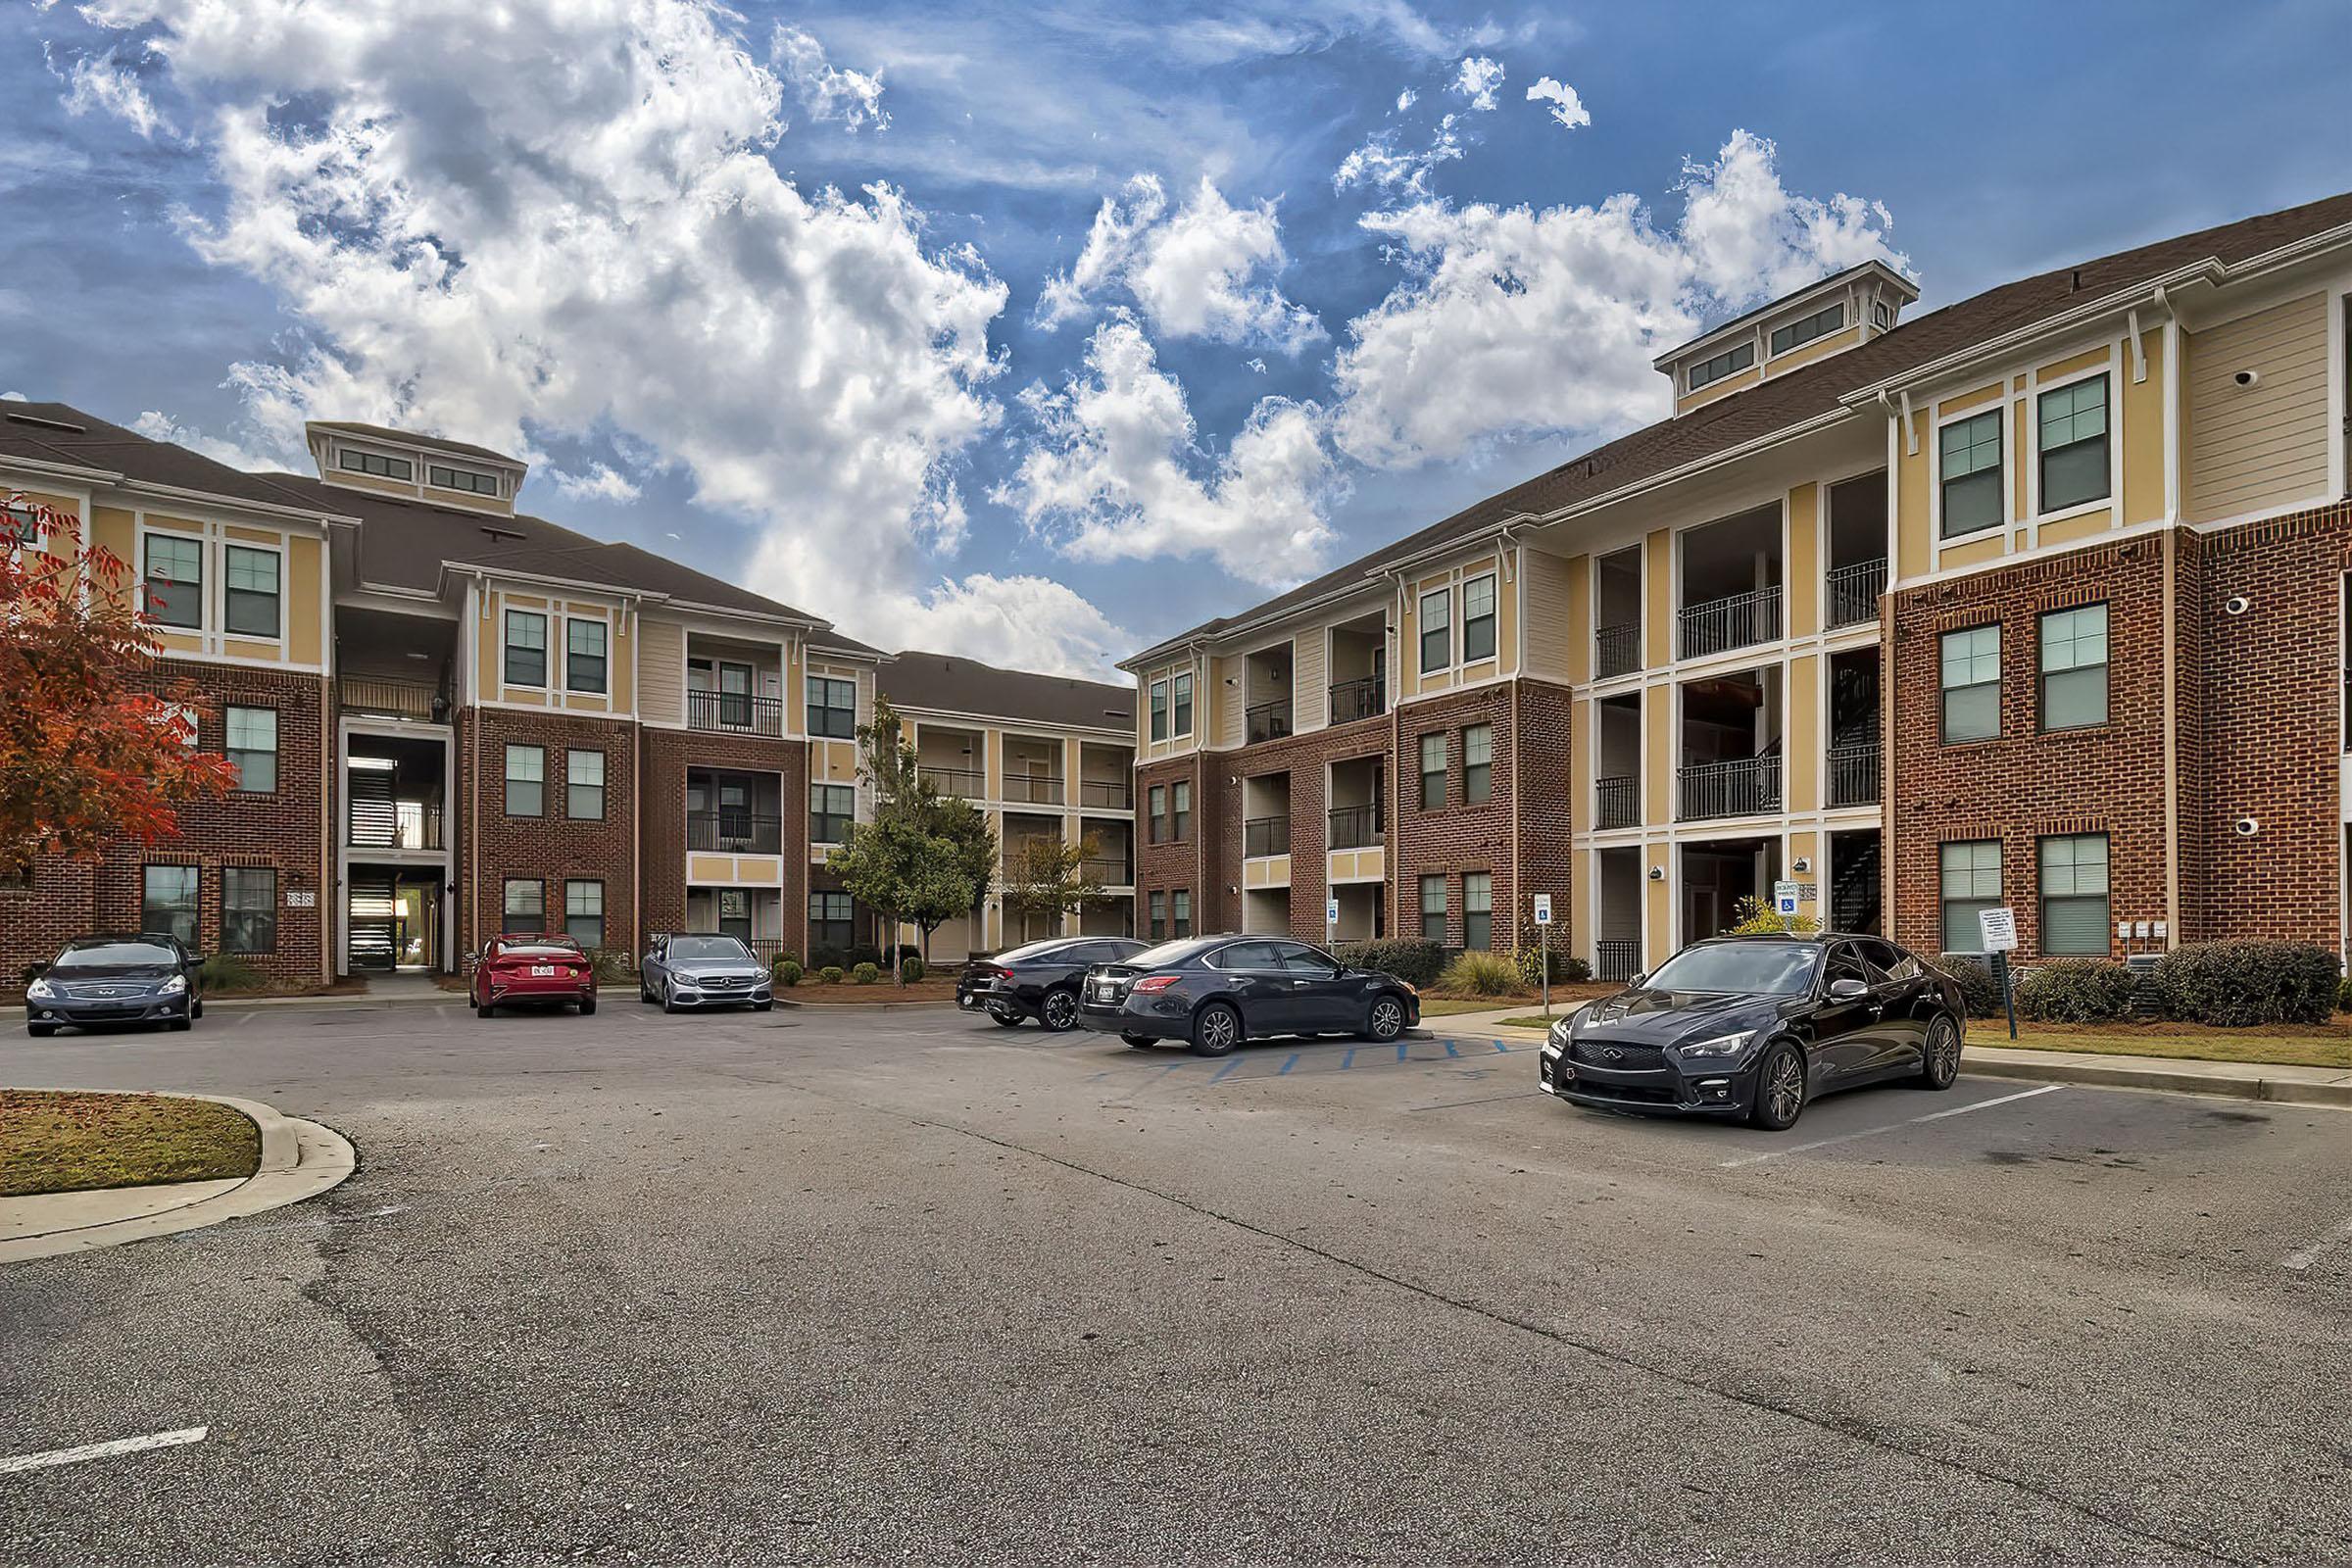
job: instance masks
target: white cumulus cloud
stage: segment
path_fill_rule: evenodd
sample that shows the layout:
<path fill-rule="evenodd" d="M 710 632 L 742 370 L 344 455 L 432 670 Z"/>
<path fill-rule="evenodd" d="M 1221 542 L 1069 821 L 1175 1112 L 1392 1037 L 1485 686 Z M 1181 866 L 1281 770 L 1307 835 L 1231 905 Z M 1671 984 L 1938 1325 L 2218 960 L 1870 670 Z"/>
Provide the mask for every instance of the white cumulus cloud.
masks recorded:
<path fill-rule="evenodd" d="M 1564 128 L 1575 129 L 1592 123 L 1592 116 L 1574 87 L 1545 74 L 1526 90 L 1525 99 L 1529 102 L 1548 101 L 1550 105 L 1549 116 Z"/>
<path fill-rule="evenodd" d="M 1497 107 L 1496 92 L 1504 77 L 1505 72 L 1500 62 L 1482 56 L 1469 56 L 1460 61 L 1455 76 L 1449 85 L 1451 90 L 1467 99 L 1472 110 L 1487 113 Z"/>
<path fill-rule="evenodd" d="M 159 111 L 133 69 L 120 60 L 119 51 L 110 49 L 95 57 L 84 55 L 74 59 L 62 74 L 70 87 L 63 101 L 68 113 L 77 117 L 94 111 L 118 118 L 151 141 L 160 133 L 176 138 L 177 128 Z"/>
<path fill-rule="evenodd" d="M 882 86 L 880 76 L 831 65 L 820 42 L 806 29 L 780 23 L 771 36 L 770 56 L 814 121 L 838 121 L 852 132 L 867 127 L 886 130 L 891 122 L 888 112 L 881 106 Z"/>

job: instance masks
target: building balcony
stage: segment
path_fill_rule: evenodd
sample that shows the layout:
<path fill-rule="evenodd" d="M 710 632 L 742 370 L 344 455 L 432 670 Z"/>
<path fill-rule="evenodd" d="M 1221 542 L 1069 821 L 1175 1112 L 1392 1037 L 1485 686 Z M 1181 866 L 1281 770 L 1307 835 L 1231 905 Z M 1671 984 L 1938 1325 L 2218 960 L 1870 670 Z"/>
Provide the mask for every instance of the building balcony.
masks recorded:
<path fill-rule="evenodd" d="M 1057 806 L 1064 804 L 1065 791 L 1064 780 L 1058 775 L 1008 773 L 1004 778 L 1003 799 L 1009 803 Z"/>
<path fill-rule="evenodd" d="M 387 676 L 347 674 L 337 677 L 338 707 L 349 716 L 369 716 L 418 722 L 447 722 L 452 707 L 449 695 L 440 683 Z"/>
<path fill-rule="evenodd" d="M 1385 841 L 1379 807 L 1372 805 L 1333 808 L 1329 812 L 1328 848 L 1335 851 L 1379 846 Z"/>
<path fill-rule="evenodd" d="M 784 704 L 781 698 L 731 692 L 697 690 L 687 692 L 687 716 L 689 729 L 779 737 L 784 734 Z"/>
<path fill-rule="evenodd" d="M 1640 968 L 1642 945 L 1639 939 L 1603 939 L 1595 943 L 1595 977 L 1603 982 L 1622 983 L 1630 981 Z"/>
<path fill-rule="evenodd" d="M 1368 677 L 1333 683 L 1329 688 L 1329 723 L 1336 725 L 1380 715 L 1385 712 L 1385 683 L 1380 677 Z"/>
<path fill-rule="evenodd" d="M 438 801 L 407 801 L 353 799 L 346 802 L 346 844 L 349 848 L 405 851 L 439 851 L 445 849 L 443 805 Z"/>
<path fill-rule="evenodd" d="M 1087 858 L 1080 862 L 1083 874 L 1104 887 L 1130 887 L 1134 885 L 1133 864 L 1124 858 Z"/>
<path fill-rule="evenodd" d="M 686 815 L 686 846 L 689 851 L 711 853 L 776 855 L 782 852 L 782 822 L 780 816 L 726 809 L 690 811 Z"/>
<path fill-rule="evenodd" d="M 1887 563 L 1882 558 L 1832 568 L 1825 576 L 1825 603 L 1826 626 L 1833 628 L 1874 620 L 1879 617 L 1879 605 L 1887 581 Z"/>
<path fill-rule="evenodd" d="M 1828 781 L 1827 804 L 1833 808 L 1872 805 L 1880 802 L 1882 791 L 1882 749 L 1880 741 L 1874 738 L 1870 740 L 1834 745 L 1827 752 Z"/>
<path fill-rule="evenodd" d="M 1244 849 L 1246 857 L 1253 858 L 1288 855 L 1291 847 L 1290 819 L 1286 816 L 1251 819 L 1244 822 Z"/>
<path fill-rule="evenodd" d="M 1634 622 L 1600 627 L 1595 633 L 1595 679 L 1605 679 L 1633 673 L 1642 667 L 1640 623 Z"/>
<path fill-rule="evenodd" d="M 1782 589 L 1776 585 L 1687 607 L 1678 613 L 1678 653 L 1683 659 L 1702 658 L 1779 639 L 1782 633 Z"/>
<path fill-rule="evenodd" d="M 1596 781 L 1596 827 L 1603 829 L 1631 828 L 1642 824 L 1639 775 L 1605 777 Z"/>
<path fill-rule="evenodd" d="M 983 799 L 985 794 L 985 771 L 978 769 L 922 764 L 918 766 L 918 776 L 943 796 L 968 800 Z"/>
<path fill-rule="evenodd" d="M 1093 808 L 1108 809 L 1127 810 L 1133 808 L 1133 785 L 1126 779 L 1100 780 L 1096 779 L 1081 779 L 1078 786 L 1078 804 L 1082 808 Z"/>
<path fill-rule="evenodd" d="M 1254 744 L 1288 737 L 1292 732 L 1291 707 L 1287 698 L 1258 704 L 1244 710 L 1246 741 Z"/>
<path fill-rule="evenodd" d="M 1781 810 L 1783 797 L 1781 757 L 1776 754 L 1684 766 L 1678 770 L 1681 819 L 1688 821 L 1750 815 Z"/>

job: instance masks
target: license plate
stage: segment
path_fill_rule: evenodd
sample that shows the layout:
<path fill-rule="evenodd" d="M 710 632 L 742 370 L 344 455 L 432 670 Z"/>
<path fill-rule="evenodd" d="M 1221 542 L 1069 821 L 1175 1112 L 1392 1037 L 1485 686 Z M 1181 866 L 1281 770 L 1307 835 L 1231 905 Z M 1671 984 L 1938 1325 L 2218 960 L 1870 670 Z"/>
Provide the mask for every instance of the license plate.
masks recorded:
<path fill-rule="evenodd" d="M 1111 1001 L 1115 994 L 1115 982 L 1102 981 L 1096 984 L 1095 994 L 1098 1001 Z"/>
<path fill-rule="evenodd" d="M 557 971 L 553 965 L 531 965 L 530 974 L 534 977 L 553 977 Z"/>

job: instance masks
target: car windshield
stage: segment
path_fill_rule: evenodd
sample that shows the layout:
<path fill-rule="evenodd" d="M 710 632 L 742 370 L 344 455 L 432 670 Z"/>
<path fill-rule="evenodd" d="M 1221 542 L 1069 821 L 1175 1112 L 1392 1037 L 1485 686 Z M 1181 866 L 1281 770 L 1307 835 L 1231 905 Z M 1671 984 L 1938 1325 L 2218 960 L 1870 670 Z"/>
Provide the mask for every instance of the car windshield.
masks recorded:
<path fill-rule="evenodd" d="M 504 955 L 523 956 L 532 957 L 559 956 L 575 958 L 580 956 L 580 952 L 576 947 L 549 942 L 524 943 L 520 942 L 509 942 L 500 945 L 498 952 Z"/>
<path fill-rule="evenodd" d="M 151 942 L 123 941 L 78 945 L 68 949 L 59 956 L 52 967 L 57 970 L 136 965 L 175 965 L 178 961 L 176 955 L 169 948 Z"/>
<path fill-rule="evenodd" d="M 1772 942 L 1712 944 L 1690 948 L 1671 958 L 1649 977 L 1647 984 L 1652 989 L 1689 993 L 1798 995 L 1809 989 L 1821 950 L 1808 945 Z"/>
<path fill-rule="evenodd" d="M 686 936 L 672 938 L 666 946 L 666 956 L 673 961 L 692 960 L 725 960 L 750 961 L 751 954 L 739 939 L 725 936 Z"/>

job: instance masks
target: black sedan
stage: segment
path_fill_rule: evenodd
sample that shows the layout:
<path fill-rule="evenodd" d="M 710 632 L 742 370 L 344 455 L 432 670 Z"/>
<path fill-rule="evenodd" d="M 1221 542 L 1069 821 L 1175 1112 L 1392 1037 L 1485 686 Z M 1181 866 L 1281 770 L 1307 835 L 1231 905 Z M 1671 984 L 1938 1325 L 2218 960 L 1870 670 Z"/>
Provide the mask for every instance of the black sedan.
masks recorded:
<path fill-rule="evenodd" d="M 1622 1111 L 1744 1117 L 1756 1127 L 1779 1131 L 1793 1124 L 1811 1100 L 1828 1092 L 1899 1079 L 1941 1091 L 1956 1081 L 1966 1015 L 1958 984 L 1905 951 L 1877 937 L 1829 935 L 1721 938 L 1690 946 L 1618 995 L 1592 1003 L 1552 1027 L 1541 1056 L 1541 1088 L 1580 1105 Z"/>
<path fill-rule="evenodd" d="M 1167 1041 L 1186 1042 L 1199 1055 L 1221 1056 L 1248 1040 L 1281 1035 L 1348 1034 L 1387 1043 L 1419 1022 L 1419 998 L 1412 985 L 1385 973 L 1348 967 L 1321 949 L 1286 939 L 1242 934 L 1175 940 L 1089 973 L 1080 1015 L 1088 1028 L 1119 1035 L 1128 1045 L 1143 1049 Z"/>
<path fill-rule="evenodd" d="M 53 961 L 39 967 L 26 988 L 27 1031 L 33 1037 L 48 1037 L 59 1027 L 136 1022 L 162 1023 L 174 1030 L 187 1030 L 203 1012 L 200 962 L 172 935 L 141 934 L 83 938 L 69 942 Z"/>
<path fill-rule="evenodd" d="M 1091 966 L 1118 961 L 1144 950 L 1149 945 L 1130 937 L 1053 938 L 1014 948 L 997 956 L 968 960 L 957 982 L 956 1001 L 959 1009 L 985 1011 L 1000 1027 L 1016 1027 L 1026 1018 L 1036 1018 L 1048 1029 L 1058 1031 L 1074 1028 L 1079 1018 L 1078 992 L 1085 973 Z"/>

